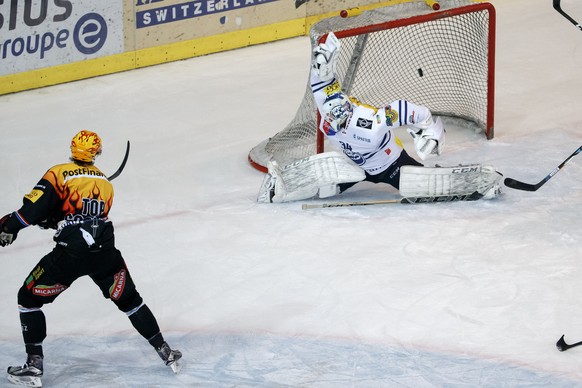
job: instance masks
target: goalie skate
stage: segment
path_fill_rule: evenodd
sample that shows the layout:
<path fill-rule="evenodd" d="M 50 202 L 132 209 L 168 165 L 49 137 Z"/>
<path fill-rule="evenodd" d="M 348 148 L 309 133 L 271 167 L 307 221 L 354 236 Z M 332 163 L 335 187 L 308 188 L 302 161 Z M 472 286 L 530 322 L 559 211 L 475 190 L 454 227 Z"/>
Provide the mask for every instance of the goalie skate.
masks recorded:
<path fill-rule="evenodd" d="M 433 198 L 440 197 L 447 202 L 446 198 L 454 198 L 464 200 L 491 199 L 497 197 L 501 192 L 501 182 L 502 174 L 490 166 L 475 165 L 448 167 L 436 167 L 432 168 L 412 166 L 405 166 L 401 167 L 400 188 L 400 194 L 404 197 L 418 197 Z"/>

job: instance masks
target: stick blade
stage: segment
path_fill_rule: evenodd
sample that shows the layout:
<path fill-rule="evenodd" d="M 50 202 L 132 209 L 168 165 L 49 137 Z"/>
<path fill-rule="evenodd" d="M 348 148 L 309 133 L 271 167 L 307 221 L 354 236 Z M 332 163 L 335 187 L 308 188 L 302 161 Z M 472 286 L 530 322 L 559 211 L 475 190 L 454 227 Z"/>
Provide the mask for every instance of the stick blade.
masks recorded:
<path fill-rule="evenodd" d="M 561 353 L 569 348 L 564 339 L 564 335 L 562 335 L 558 341 L 557 340 L 556 346 Z"/>
<path fill-rule="evenodd" d="M 516 179 L 509 178 L 505 178 L 504 181 L 505 186 L 515 189 L 525 191 L 535 191 L 538 189 L 537 185 L 530 184 L 515 180 Z"/>

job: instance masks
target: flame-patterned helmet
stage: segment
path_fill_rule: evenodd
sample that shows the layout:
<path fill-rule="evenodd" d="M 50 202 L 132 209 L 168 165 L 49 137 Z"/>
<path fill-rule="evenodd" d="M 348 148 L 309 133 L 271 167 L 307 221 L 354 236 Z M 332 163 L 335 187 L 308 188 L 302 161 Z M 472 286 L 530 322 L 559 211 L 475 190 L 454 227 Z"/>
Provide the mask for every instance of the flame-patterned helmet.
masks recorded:
<path fill-rule="evenodd" d="M 71 159 L 83 162 L 92 163 L 94 162 L 96 156 L 101 154 L 102 150 L 102 145 L 100 137 L 94 132 L 86 130 L 82 130 L 74 136 L 71 142 Z"/>

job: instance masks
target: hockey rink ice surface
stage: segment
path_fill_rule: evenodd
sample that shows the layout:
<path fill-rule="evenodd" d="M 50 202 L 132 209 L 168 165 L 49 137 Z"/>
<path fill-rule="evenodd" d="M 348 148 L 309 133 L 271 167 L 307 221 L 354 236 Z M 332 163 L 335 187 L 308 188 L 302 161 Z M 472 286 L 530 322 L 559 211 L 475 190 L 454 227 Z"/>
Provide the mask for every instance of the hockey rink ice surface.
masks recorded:
<path fill-rule="evenodd" d="M 582 346 L 560 353 L 554 345 L 563 333 L 568 343 L 582 341 L 582 156 L 576 156 L 536 193 L 506 189 L 498 200 L 439 204 L 370 206 L 302 211 L 300 203 L 258 205 L 255 200 L 264 175 L 247 164 L 247 154 L 253 146 L 282 129 L 296 113 L 307 83 L 310 51 L 308 38 L 303 37 L 12 95 L 0 96 L 0 158 L 1 164 L 0 207 L 3 214 L 19 208 L 22 198 L 50 166 L 67 160 L 69 140 L 80 128 L 99 132 L 105 149 L 97 164 L 107 175 L 117 170 L 129 139 L 132 151 L 123 174 L 114 181 L 117 199 L 110 215 L 116 227 L 117 241 L 142 296 L 155 314 L 170 345 L 183 351 L 185 364 L 180 375 L 174 375 L 111 302 L 105 300 L 90 279 L 80 279 L 53 304 L 45 306 L 49 335 L 44 343 L 46 387 L 582 387 Z M 445 155 L 426 164 L 478 163 L 494 166 L 506 176 L 536 184 L 582 144 L 582 33 L 552 9 L 550 0 L 493 0 L 498 12 L 495 139 L 459 127 L 449 127 Z M 52 232 L 33 227 L 21 231 L 15 244 L 0 250 L 0 367 L 23 363 L 24 359 L 15 293 L 36 262 L 53 247 Z M 397 192 L 389 187 L 360 184 L 333 200 L 353 201 L 397 198 Z M 582 4 L 564 0 L 563 8 L 582 21 Z M 397 132 L 413 155 L 408 135 L 400 128 Z M 0 386 L 9 386 L 3 374 Z"/>

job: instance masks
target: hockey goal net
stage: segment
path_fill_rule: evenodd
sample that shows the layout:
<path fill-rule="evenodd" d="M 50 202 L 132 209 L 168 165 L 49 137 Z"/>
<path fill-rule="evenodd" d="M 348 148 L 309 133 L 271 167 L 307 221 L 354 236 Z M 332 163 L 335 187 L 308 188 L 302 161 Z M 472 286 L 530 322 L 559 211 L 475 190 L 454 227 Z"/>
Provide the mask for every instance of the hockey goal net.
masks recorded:
<path fill-rule="evenodd" d="M 340 16 L 322 20 L 311 27 L 310 35 L 312 48 L 325 39 L 328 32 L 333 31 L 340 40 L 342 47 L 337 64 L 337 76 L 345 93 L 367 104 L 379 107 L 398 99 L 404 99 L 427 106 L 434 115 L 461 121 L 461 125 L 483 132 L 489 140 L 493 137 L 495 26 L 495 10 L 489 2 L 478 3 L 467 0 L 439 0 L 440 9 L 436 12 L 422 0 L 403 3 L 362 12 L 360 15 L 344 18 Z M 253 148 L 249 154 L 249 162 L 257 169 L 265 172 L 268 161 L 274 160 L 283 165 L 323 151 L 323 137 L 317 129 L 319 119 L 309 82 L 304 97 L 293 119 L 285 128 Z"/>

